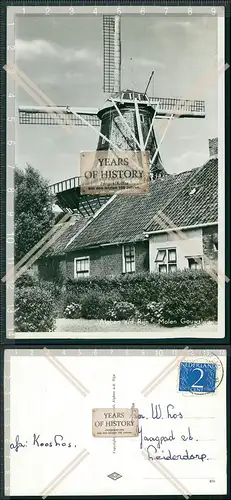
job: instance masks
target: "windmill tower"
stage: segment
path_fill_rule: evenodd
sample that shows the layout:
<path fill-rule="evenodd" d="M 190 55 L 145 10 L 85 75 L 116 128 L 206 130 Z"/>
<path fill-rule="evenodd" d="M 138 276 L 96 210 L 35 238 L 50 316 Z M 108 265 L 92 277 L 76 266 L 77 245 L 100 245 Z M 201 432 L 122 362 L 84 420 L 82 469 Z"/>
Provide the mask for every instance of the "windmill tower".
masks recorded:
<path fill-rule="evenodd" d="M 105 151 L 117 149 L 123 151 L 133 150 L 150 151 L 150 175 L 153 180 L 157 177 L 162 176 L 166 173 L 163 166 L 155 134 L 154 126 L 157 119 L 190 118 L 205 118 L 205 106 L 204 101 L 187 100 L 175 98 L 149 97 L 147 92 L 153 73 L 151 75 L 145 91 L 141 92 L 127 89 L 121 91 L 121 16 L 103 16 L 103 56 L 104 60 L 103 89 L 107 96 L 105 104 L 101 109 L 57 106 L 56 107 L 48 106 L 42 107 L 38 106 L 24 107 L 19 107 L 19 120 L 20 124 L 51 125 L 65 125 L 88 126 L 94 130 L 99 137 L 96 150 Z M 81 180 L 78 176 L 55 184 L 51 188 L 56 197 L 57 202 L 62 209 L 73 212 L 78 211 L 82 213 L 93 213 L 108 197 L 81 195 L 80 186 Z"/>
<path fill-rule="evenodd" d="M 101 131 L 103 135 L 110 139 L 111 142 L 107 142 L 104 137 L 100 137 L 98 143 L 97 150 L 113 150 L 112 144 L 116 144 L 121 151 L 148 150 L 152 159 L 157 148 L 157 143 L 152 123 L 155 112 L 153 107 L 149 106 L 149 102 L 145 92 L 139 92 L 127 89 L 121 92 L 121 20 L 120 16 L 104 16 L 103 21 L 104 70 L 104 92 L 111 95 L 103 108 L 97 114 L 101 121 Z M 157 153 L 151 168 L 151 173 L 155 172 L 162 176 L 165 172 L 160 157 L 159 151 Z M 153 71 L 148 83 L 147 90 L 154 72 Z"/>

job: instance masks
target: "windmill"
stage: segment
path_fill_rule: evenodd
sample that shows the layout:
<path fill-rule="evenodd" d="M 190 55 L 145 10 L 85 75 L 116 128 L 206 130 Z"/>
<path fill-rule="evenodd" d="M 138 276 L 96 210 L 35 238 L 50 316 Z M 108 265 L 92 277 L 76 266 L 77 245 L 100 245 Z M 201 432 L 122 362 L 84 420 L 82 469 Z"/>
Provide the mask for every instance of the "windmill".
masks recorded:
<path fill-rule="evenodd" d="M 127 89 L 121 91 L 121 16 L 104 15 L 103 20 L 103 57 L 104 61 L 103 82 L 103 91 L 107 96 L 105 104 L 101 109 L 63 106 L 28 106 L 19 108 L 19 123 L 34 125 L 67 125 L 84 126 L 92 128 L 99 135 L 97 147 L 97 151 L 120 150 L 124 151 L 131 150 L 149 151 L 150 159 L 150 175 L 152 180 L 166 174 L 162 162 L 154 130 L 155 119 L 190 118 L 205 118 L 205 105 L 204 101 L 169 98 L 148 97 L 147 92 L 154 73 L 152 72 L 145 90 L 141 92 Z M 99 196 L 81 195 L 79 176 L 55 184 L 50 188 L 56 197 L 57 203 L 64 211 L 87 213 L 94 213 L 96 208 L 107 200 L 106 196 Z"/>

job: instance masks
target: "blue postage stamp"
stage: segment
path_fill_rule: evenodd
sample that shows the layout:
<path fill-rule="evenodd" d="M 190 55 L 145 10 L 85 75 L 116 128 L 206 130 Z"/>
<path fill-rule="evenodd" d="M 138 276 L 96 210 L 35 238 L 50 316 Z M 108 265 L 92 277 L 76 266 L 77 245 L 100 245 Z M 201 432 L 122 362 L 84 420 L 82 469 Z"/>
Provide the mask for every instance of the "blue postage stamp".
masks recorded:
<path fill-rule="evenodd" d="M 215 391 L 216 379 L 216 363 L 190 362 L 180 362 L 179 387 L 179 391 L 184 392 L 202 392 L 207 393 Z"/>

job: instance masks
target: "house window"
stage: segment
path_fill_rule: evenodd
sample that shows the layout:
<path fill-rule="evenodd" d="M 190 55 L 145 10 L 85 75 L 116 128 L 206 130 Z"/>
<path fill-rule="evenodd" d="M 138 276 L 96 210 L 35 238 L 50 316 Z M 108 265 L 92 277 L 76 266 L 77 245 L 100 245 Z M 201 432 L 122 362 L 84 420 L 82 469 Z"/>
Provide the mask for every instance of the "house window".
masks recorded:
<path fill-rule="evenodd" d="M 87 257 L 83 257 L 77 258 L 74 259 L 74 278 L 81 278 L 88 277 L 90 274 L 90 259 L 87 255 Z"/>
<path fill-rule="evenodd" d="M 123 267 L 123 273 L 131 273 L 135 272 L 135 247 L 131 245 L 126 245 L 122 247 Z"/>
<path fill-rule="evenodd" d="M 193 258 L 192 257 L 188 258 L 188 266 L 190 270 L 197 270 L 202 269 L 202 259 L 201 257 L 197 257 Z"/>
<path fill-rule="evenodd" d="M 157 270 L 162 273 L 173 272 L 177 271 L 177 260 L 176 249 L 160 249 L 157 251 L 156 260 L 155 258 L 156 266 Z"/>

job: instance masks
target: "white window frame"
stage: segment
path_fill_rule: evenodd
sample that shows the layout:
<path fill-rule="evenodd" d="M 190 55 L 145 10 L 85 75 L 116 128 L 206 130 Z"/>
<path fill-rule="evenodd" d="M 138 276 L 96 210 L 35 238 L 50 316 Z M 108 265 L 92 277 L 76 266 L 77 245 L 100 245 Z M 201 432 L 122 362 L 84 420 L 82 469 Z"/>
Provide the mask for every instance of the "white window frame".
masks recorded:
<path fill-rule="evenodd" d="M 88 256 L 82 256 L 84 257 L 80 257 L 74 258 L 74 279 L 80 279 L 91 276 L 90 275 L 90 257 Z M 77 261 L 82 261 L 84 260 L 88 260 L 88 269 L 87 274 L 83 272 L 81 277 L 81 273 L 77 272 L 76 265 Z"/>
<path fill-rule="evenodd" d="M 132 274 L 135 272 L 136 268 L 136 262 L 135 249 L 135 245 L 131 244 L 127 244 L 122 246 L 122 272 L 125 274 Z M 129 247 L 133 249 L 134 253 L 134 262 L 130 263 L 132 270 L 130 271 L 127 270 L 127 266 L 126 259 L 125 251 L 126 247 Z"/>
<path fill-rule="evenodd" d="M 156 267 L 156 271 L 160 273 L 161 272 L 159 267 L 162 265 L 162 266 L 166 266 L 166 274 L 170 272 L 171 272 L 170 269 L 171 265 L 174 266 L 172 265 L 176 266 L 176 270 L 172 272 L 178 271 L 177 270 L 177 248 L 169 247 L 171 248 L 158 248 L 156 254 L 155 263 Z M 176 255 L 176 260 L 174 261 L 170 261 L 169 258 L 169 252 L 172 252 L 170 251 L 174 251 Z M 157 259 L 159 252 L 165 252 L 165 254 L 162 261 L 159 260 L 159 262 Z"/>
<path fill-rule="evenodd" d="M 192 259 L 195 261 L 197 260 L 197 259 L 201 261 L 201 267 L 199 269 L 203 270 L 204 266 L 203 260 L 203 256 L 201 255 L 195 255 L 197 256 L 193 255 L 195 256 L 188 256 L 186 257 L 187 261 L 187 269 L 190 270 L 191 270 L 190 266 L 189 265 L 189 260 Z"/>

